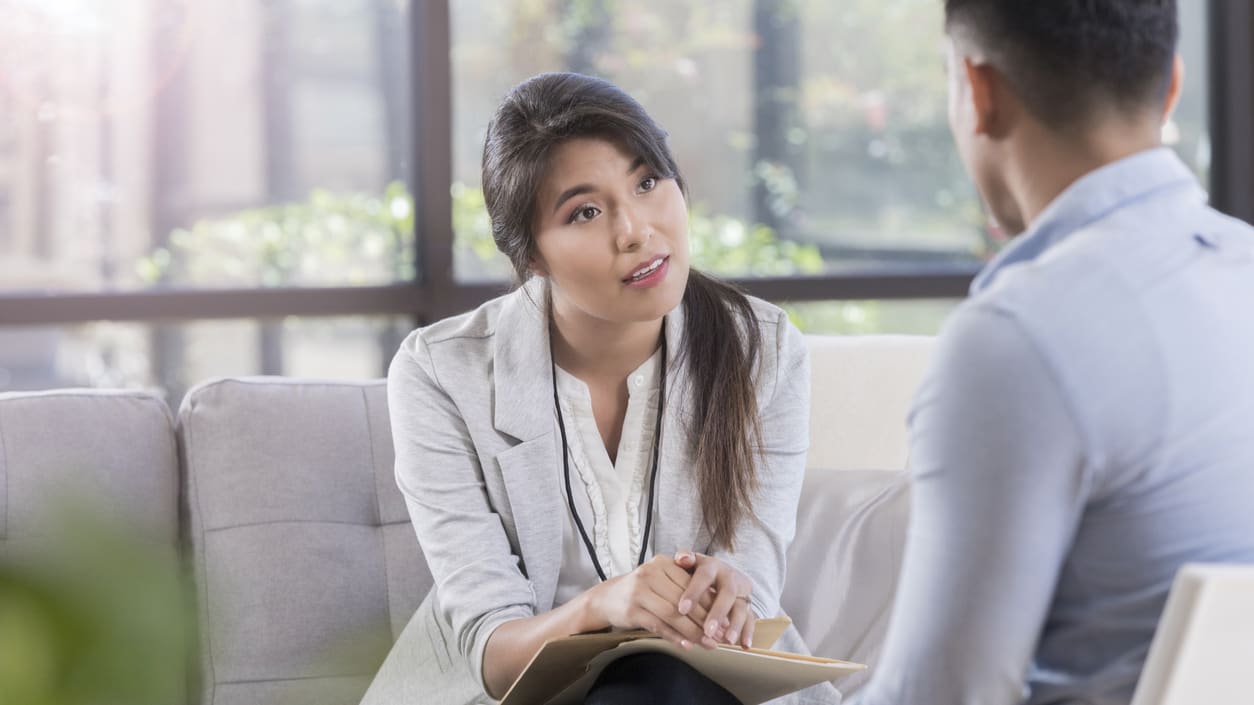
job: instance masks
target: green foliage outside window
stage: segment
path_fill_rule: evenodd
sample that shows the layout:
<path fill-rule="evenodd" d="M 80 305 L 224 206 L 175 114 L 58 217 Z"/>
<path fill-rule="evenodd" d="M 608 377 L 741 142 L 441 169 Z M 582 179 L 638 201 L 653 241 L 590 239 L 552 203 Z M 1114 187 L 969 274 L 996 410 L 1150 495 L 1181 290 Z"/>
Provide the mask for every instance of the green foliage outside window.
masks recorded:
<path fill-rule="evenodd" d="M 317 189 L 305 201 L 247 210 L 222 219 L 204 220 L 172 234 L 169 247 L 159 249 L 137 264 L 140 274 L 147 282 L 178 286 L 343 286 L 383 284 L 412 279 L 414 272 L 413 240 L 414 202 L 402 183 L 393 183 L 381 195 L 339 194 Z M 824 265 L 817 247 L 780 239 L 771 228 L 724 215 L 711 215 L 700 204 L 691 209 L 689 241 L 693 265 L 721 276 L 785 276 L 822 274 Z M 790 304 L 784 307 L 802 331 L 832 334 L 867 334 L 887 331 L 932 334 L 952 303 L 851 301 Z M 495 248 L 481 190 L 458 183 L 452 189 L 455 257 L 479 280 L 509 280 L 513 275 L 508 262 Z"/>
<path fill-rule="evenodd" d="M 338 194 L 316 189 L 306 201 L 246 210 L 224 218 L 203 220 L 171 234 L 169 246 L 157 250 L 137 264 L 138 273 L 146 282 L 188 286 L 359 286 L 409 280 L 414 277 L 414 201 L 402 183 L 392 183 L 382 195 Z M 815 274 L 823 271 L 822 259 L 816 247 L 780 240 L 772 229 L 721 215 L 709 215 L 694 207 L 690 220 L 690 247 L 694 266 L 722 276 Z M 512 270 L 495 248 L 481 190 L 456 183 L 452 189 L 456 258 L 471 261 L 476 279 L 509 279 Z"/>
<path fill-rule="evenodd" d="M 393 183 L 381 195 L 339 194 L 317 189 L 304 201 L 245 210 L 223 218 L 201 220 L 188 229 L 178 229 L 171 234 L 168 247 L 157 249 L 137 264 L 138 274 L 145 282 L 207 287 L 353 286 L 388 283 L 413 278 L 413 243 L 414 203 L 402 184 Z"/>

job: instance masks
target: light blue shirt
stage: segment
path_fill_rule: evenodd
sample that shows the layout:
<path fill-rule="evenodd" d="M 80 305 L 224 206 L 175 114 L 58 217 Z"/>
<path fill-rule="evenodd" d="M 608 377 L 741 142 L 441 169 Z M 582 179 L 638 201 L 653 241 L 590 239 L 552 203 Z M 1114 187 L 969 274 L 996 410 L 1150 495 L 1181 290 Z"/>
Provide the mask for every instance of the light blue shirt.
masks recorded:
<path fill-rule="evenodd" d="M 1172 151 L 1157 148 L 1106 166 L 1076 181 L 1043 212 L 1033 227 L 990 263 L 974 282 L 971 296 L 947 323 L 911 414 L 913 506 L 903 572 L 884 651 L 857 705 L 1127 704 L 1131 698 L 1174 575 L 1183 562 L 1254 562 L 1254 230 L 1207 207 L 1205 193 Z"/>

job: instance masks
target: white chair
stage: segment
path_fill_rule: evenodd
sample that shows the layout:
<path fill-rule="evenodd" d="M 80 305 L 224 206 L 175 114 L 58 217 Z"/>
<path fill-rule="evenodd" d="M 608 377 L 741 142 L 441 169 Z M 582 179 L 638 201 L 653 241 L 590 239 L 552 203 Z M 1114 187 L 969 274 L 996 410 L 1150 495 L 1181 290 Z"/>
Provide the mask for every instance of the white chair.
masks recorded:
<path fill-rule="evenodd" d="M 1254 586 L 1254 565 L 1189 564 L 1180 569 L 1175 580 L 1131 705 L 1247 705 L 1254 702 Z"/>

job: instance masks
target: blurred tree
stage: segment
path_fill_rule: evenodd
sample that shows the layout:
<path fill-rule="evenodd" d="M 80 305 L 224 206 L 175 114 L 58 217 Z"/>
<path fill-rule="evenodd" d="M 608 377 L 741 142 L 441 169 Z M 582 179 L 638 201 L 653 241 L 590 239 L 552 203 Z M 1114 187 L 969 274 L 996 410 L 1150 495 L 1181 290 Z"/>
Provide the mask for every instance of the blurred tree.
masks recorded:
<path fill-rule="evenodd" d="M 565 54 L 565 66 L 570 71 L 583 74 L 595 74 L 598 55 L 612 36 L 611 20 L 613 11 L 611 0 L 564 0 L 559 11 L 564 20 L 568 39 Z"/>
<path fill-rule="evenodd" d="M 224 218 L 199 221 L 188 229 L 180 229 L 171 234 L 169 247 L 158 249 L 137 264 L 139 276 L 152 285 L 254 287 L 351 286 L 389 283 L 413 279 L 413 200 L 403 184 L 395 181 L 382 196 L 336 194 L 318 189 L 305 201 L 246 210 Z"/>
<path fill-rule="evenodd" d="M 783 304 L 783 307 L 798 328 L 808 334 L 837 335 L 866 335 L 886 333 L 912 335 L 936 335 L 945 319 L 961 301 L 956 299 L 930 299 L 926 300 L 893 300 L 825 301 Z"/>
<path fill-rule="evenodd" d="M 469 24 L 454 33 L 456 84 L 471 87 L 457 96 L 455 181 L 476 182 L 483 123 L 509 85 L 540 71 L 566 68 L 592 72 L 615 82 L 641 101 L 672 136 L 672 147 L 689 182 L 694 202 L 713 212 L 769 225 L 780 238 L 818 245 L 831 270 L 889 262 L 975 263 L 988 257 L 996 245 L 986 230 L 980 206 L 953 149 L 946 118 L 947 86 L 943 68 L 942 5 L 934 0 L 751 0 L 621 3 L 608 0 L 521 0 L 505 5 L 468 0 L 455 10 Z M 488 17 L 500 27 L 483 26 Z"/>
<path fill-rule="evenodd" d="M 408 280 L 413 277 L 413 200 L 402 183 L 392 183 L 382 197 L 315 191 L 307 201 L 243 211 L 226 218 L 197 222 L 192 228 L 172 233 L 169 248 L 160 248 L 137 264 L 138 276 L 153 285 L 200 286 L 349 286 Z M 822 270 L 822 261 L 816 248 L 779 240 L 772 229 L 726 216 L 708 216 L 696 208 L 690 218 L 690 247 L 693 265 L 721 275 L 766 275 L 815 274 Z M 456 257 L 475 261 L 474 270 L 480 278 L 500 280 L 513 276 L 508 262 L 496 249 L 481 189 L 455 184 L 452 190 Z"/>

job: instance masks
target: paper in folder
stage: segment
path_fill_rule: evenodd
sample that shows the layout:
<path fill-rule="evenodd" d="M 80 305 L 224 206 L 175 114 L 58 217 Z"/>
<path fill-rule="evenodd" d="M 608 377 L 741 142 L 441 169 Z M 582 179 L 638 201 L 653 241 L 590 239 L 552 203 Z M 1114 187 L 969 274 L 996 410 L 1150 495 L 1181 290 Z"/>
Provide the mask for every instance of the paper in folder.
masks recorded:
<path fill-rule="evenodd" d="M 711 651 L 700 647 L 683 650 L 655 634 L 644 631 L 613 632 L 579 635 L 549 640 L 536 654 L 502 700 L 500 705 L 574 705 L 580 703 L 605 667 L 619 658 L 645 652 L 665 653 L 688 664 L 730 692 L 746 705 L 755 705 L 822 682 L 836 679 L 866 669 L 865 665 L 816 657 L 769 650 L 792 622 L 787 617 L 757 620 L 752 650 L 724 644 Z"/>

